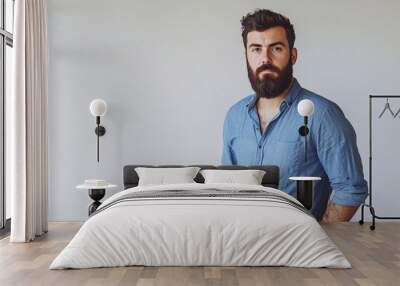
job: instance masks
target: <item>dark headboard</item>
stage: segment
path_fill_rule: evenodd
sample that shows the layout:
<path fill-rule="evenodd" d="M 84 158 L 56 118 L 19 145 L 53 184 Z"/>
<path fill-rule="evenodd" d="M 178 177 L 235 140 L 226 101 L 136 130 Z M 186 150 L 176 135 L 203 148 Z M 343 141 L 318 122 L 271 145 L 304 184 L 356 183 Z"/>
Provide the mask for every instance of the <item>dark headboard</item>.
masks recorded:
<path fill-rule="evenodd" d="M 135 187 L 138 185 L 139 177 L 134 169 L 137 167 L 142 167 L 163 168 L 196 166 L 202 169 L 217 169 L 232 170 L 255 169 L 267 171 L 263 178 L 262 183 L 263 186 L 279 189 L 279 167 L 273 165 L 249 166 L 227 165 L 216 166 L 210 165 L 190 165 L 186 166 L 182 165 L 162 165 L 158 166 L 148 165 L 125 165 L 123 171 L 123 177 L 124 189 Z M 193 179 L 198 183 L 204 183 L 204 179 L 200 173 Z"/>

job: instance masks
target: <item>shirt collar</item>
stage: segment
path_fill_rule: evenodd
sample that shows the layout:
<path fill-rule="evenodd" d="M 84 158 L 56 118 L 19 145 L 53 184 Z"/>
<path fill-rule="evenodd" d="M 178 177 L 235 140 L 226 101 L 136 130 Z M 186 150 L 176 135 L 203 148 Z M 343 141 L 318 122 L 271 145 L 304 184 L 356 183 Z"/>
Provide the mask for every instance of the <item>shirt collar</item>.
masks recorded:
<path fill-rule="evenodd" d="M 286 104 L 290 106 L 295 100 L 299 94 L 302 88 L 298 82 L 296 78 L 293 78 L 293 81 L 288 93 L 288 94 L 284 99 L 282 102 L 280 107 L 284 104 Z M 248 109 L 249 112 L 253 107 L 255 107 L 257 96 L 255 95 L 254 94 L 251 98 L 251 99 L 247 105 L 246 106 Z"/>

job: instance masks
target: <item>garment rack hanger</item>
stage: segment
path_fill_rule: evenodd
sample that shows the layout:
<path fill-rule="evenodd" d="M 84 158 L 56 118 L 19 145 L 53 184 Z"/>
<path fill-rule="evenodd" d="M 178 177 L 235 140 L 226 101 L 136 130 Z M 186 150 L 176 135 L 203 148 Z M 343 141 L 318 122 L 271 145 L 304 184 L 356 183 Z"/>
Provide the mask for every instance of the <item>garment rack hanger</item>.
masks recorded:
<path fill-rule="evenodd" d="M 381 118 L 386 111 L 387 109 L 390 112 L 393 117 L 396 117 L 390 106 L 388 97 L 386 97 L 386 102 L 383 110 L 379 116 L 377 117 L 380 118 Z M 395 114 L 397 115 L 400 110 Z"/>

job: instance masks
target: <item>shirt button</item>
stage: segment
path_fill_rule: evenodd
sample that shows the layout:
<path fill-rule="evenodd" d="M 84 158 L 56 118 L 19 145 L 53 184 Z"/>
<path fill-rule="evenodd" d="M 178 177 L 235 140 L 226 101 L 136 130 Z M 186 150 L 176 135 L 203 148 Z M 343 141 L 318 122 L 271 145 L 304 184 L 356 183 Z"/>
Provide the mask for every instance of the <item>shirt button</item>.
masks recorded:
<path fill-rule="evenodd" d="M 258 148 L 261 149 L 263 147 L 260 145 L 258 145 Z"/>

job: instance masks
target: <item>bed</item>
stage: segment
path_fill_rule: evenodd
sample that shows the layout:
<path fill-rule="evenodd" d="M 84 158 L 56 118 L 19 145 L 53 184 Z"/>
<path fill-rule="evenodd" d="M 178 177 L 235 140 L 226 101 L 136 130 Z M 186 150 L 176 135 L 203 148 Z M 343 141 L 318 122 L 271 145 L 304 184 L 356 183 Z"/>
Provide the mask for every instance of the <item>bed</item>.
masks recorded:
<path fill-rule="evenodd" d="M 52 262 L 49 269 L 112 267 L 136 265 L 153 266 L 276 266 L 309 267 L 350 268 L 350 263 L 323 230 L 319 224 L 297 200 L 279 190 L 279 168 L 275 166 L 217 166 L 200 165 L 200 169 L 254 169 L 265 170 L 261 185 L 253 185 L 230 183 L 205 183 L 200 173 L 195 177 L 195 183 L 138 186 L 139 178 L 134 169 L 140 165 L 124 166 L 124 190 L 106 199 L 98 209 L 83 225 L 71 241 Z M 157 168 L 178 167 L 183 166 L 144 166 Z"/>

